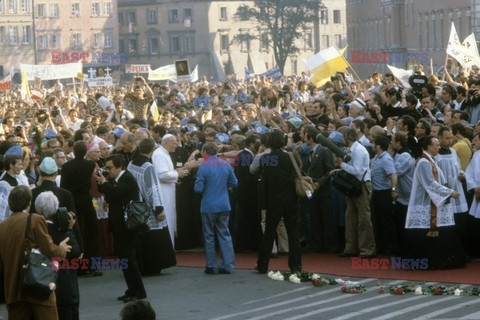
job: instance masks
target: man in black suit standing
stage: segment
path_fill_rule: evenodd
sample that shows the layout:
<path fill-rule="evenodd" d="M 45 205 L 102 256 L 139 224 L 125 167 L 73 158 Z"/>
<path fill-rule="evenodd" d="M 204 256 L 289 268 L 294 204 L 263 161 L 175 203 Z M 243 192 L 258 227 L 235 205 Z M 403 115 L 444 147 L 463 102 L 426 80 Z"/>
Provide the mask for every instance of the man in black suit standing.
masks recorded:
<path fill-rule="evenodd" d="M 134 300 L 146 298 L 146 292 L 141 277 L 136 257 L 135 244 L 135 234 L 128 230 L 125 223 L 125 208 L 130 201 L 139 199 L 139 189 L 135 179 L 128 171 L 124 170 L 125 161 L 123 156 L 119 155 L 111 155 L 106 162 L 106 169 L 109 175 L 110 182 L 103 175 L 98 174 L 99 191 L 105 194 L 105 198 L 109 206 L 109 222 L 113 233 L 115 254 L 121 259 L 128 259 L 128 268 L 122 270 L 128 288 L 123 296 L 116 298 L 120 301 L 128 302 Z"/>
<path fill-rule="evenodd" d="M 238 154 L 237 164 L 235 171 L 238 181 L 238 188 L 237 192 L 238 202 L 238 216 L 235 231 L 235 246 L 236 252 L 253 251 L 257 251 L 262 237 L 261 223 L 261 219 L 257 204 L 257 175 L 252 174 L 249 169 L 257 150 L 261 143 L 259 137 L 255 135 L 250 135 L 245 142 L 245 149 Z"/>
<path fill-rule="evenodd" d="M 84 241 L 85 257 L 92 261 L 92 257 L 97 257 L 98 253 L 98 232 L 99 227 L 96 212 L 92 202 L 92 198 L 89 193 L 91 186 L 92 177 L 95 167 L 95 163 L 84 159 L 87 151 L 87 146 L 85 141 L 77 141 L 74 145 L 73 150 L 75 158 L 65 163 L 62 168 L 60 187 L 71 192 L 73 196 L 78 220 Z M 89 269 L 85 274 L 91 276 L 100 276 L 103 274 L 96 270 Z"/>
<path fill-rule="evenodd" d="M 330 189 L 331 183 L 328 175 L 334 168 L 334 161 L 331 152 L 326 148 L 316 143 L 316 136 L 320 133 L 317 129 L 312 128 L 307 130 L 306 135 L 306 143 L 311 150 L 304 167 L 306 171 L 307 176 L 311 177 L 314 182 L 314 192 L 312 197 L 309 202 L 310 206 L 310 217 L 312 246 L 316 252 L 337 252 L 340 250 L 338 241 L 337 226 L 332 213 L 331 204 L 331 193 Z"/>

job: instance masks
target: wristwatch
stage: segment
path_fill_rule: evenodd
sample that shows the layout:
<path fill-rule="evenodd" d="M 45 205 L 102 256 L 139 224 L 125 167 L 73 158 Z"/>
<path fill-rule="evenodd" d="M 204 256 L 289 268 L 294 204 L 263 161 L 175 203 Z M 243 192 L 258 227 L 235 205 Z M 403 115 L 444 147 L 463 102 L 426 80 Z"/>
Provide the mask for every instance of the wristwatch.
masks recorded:
<path fill-rule="evenodd" d="M 396 191 L 396 187 L 392 187 L 392 191 Z"/>

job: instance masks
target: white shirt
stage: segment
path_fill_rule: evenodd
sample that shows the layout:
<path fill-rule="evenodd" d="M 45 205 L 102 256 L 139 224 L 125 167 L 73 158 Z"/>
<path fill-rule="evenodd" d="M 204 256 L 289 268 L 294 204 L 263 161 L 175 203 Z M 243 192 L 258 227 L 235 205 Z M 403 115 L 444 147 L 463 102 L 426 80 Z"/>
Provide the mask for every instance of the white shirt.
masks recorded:
<path fill-rule="evenodd" d="M 364 146 L 357 141 L 352 144 L 350 148 L 350 155 L 351 159 L 348 163 L 342 162 L 341 167 L 343 169 L 349 173 L 355 176 L 358 180 L 363 181 L 371 181 L 370 164 L 370 157 L 368 152 Z"/>
<path fill-rule="evenodd" d="M 118 183 L 118 182 L 121 177 L 125 172 L 125 170 L 122 170 L 117 176 L 115 179 L 115 182 Z"/>

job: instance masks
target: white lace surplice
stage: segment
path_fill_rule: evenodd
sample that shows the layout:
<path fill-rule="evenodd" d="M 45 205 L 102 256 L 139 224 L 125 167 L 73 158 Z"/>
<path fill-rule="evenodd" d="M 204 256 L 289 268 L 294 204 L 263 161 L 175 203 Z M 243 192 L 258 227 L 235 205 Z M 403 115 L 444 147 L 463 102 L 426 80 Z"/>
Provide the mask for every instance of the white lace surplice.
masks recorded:
<path fill-rule="evenodd" d="M 480 188 L 480 151 L 476 151 L 465 172 L 467 183 L 467 190 L 471 190 L 475 188 Z M 480 218 L 480 202 L 476 200 L 476 198 L 474 195 L 472 204 L 470 208 L 469 214 L 476 218 Z"/>
<path fill-rule="evenodd" d="M 418 162 L 414 175 L 411 194 L 407 214 L 405 227 L 409 229 L 430 229 L 431 205 L 431 201 L 437 206 L 437 225 L 438 227 L 455 225 L 451 204 L 448 200 L 452 194 L 453 190 L 443 186 L 446 182 L 444 175 L 437 166 L 439 182 L 435 181 L 433 174 L 431 165 L 428 160 L 421 158 Z"/>
<path fill-rule="evenodd" d="M 154 166 L 150 162 L 145 162 L 141 167 L 134 165 L 131 162 L 128 166 L 127 169 L 133 176 L 137 182 L 143 200 L 151 204 L 153 208 L 157 207 L 162 205 L 160 194 L 160 184 L 157 177 Z M 167 226 L 167 219 L 162 221 L 158 221 L 154 216 L 151 216 L 148 222 L 150 229 L 161 229 Z"/>

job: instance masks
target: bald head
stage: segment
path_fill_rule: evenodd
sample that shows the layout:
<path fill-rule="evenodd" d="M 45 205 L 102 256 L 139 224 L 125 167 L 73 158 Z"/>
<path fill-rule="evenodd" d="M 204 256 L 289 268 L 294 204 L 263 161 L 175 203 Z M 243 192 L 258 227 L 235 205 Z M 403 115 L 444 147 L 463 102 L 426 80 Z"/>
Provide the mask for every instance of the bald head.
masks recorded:
<path fill-rule="evenodd" d="M 123 133 L 120 139 L 120 141 L 122 145 L 123 150 L 126 152 L 132 152 L 135 150 L 136 144 L 136 136 L 132 133 L 128 132 L 124 132 L 126 133 Z"/>
<path fill-rule="evenodd" d="M 167 134 L 163 136 L 162 141 L 162 145 L 167 151 L 171 153 L 174 152 L 177 146 L 177 140 L 175 136 L 171 134 Z"/>

